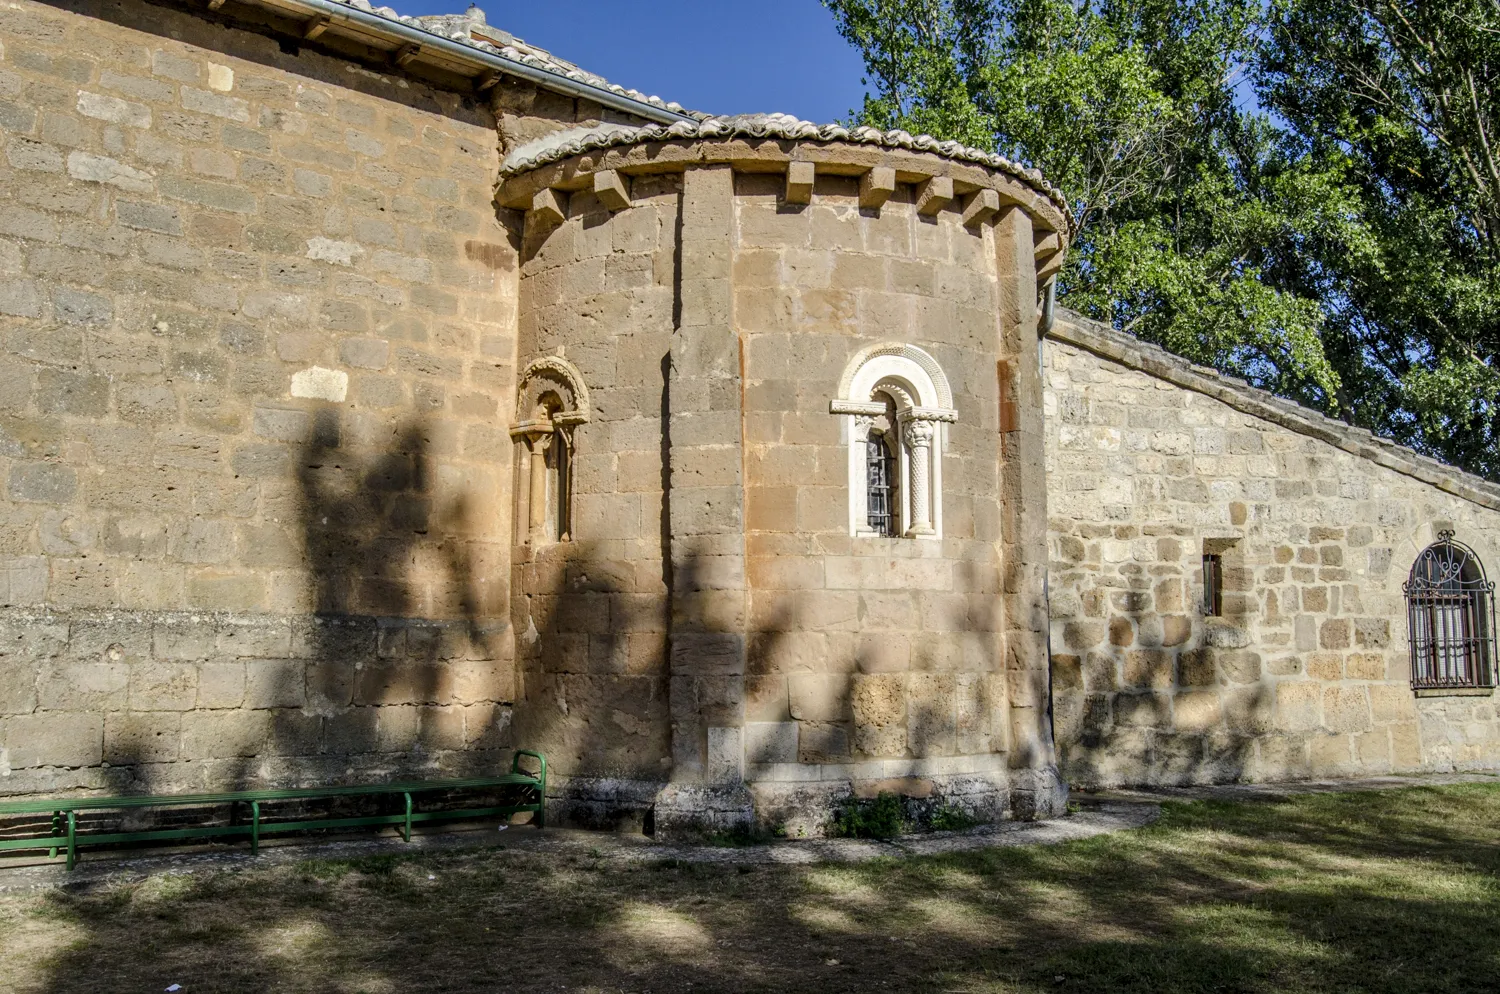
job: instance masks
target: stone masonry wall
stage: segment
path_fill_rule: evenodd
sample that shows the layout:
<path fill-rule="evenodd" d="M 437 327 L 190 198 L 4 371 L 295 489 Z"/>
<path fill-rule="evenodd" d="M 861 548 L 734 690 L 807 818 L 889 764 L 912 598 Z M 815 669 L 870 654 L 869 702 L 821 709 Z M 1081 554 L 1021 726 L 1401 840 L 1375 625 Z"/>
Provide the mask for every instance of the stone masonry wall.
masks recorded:
<path fill-rule="evenodd" d="M 485 103 L 158 5 L 20 2 L 0 10 L 0 623 L 0 793 L 122 785 L 134 778 L 158 789 L 368 775 L 403 767 L 494 768 L 505 758 L 514 692 L 509 606 L 511 443 L 506 433 L 514 397 L 516 245 L 491 203 L 500 142 L 603 116 L 595 106 L 502 83 Z"/>
<path fill-rule="evenodd" d="M 1418 697 L 1410 687 L 1403 583 L 1418 552 L 1450 527 L 1493 569 L 1500 567 L 1500 500 L 1488 485 L 1186 363 L 1064 311 L 1045 349 L 1054 710 L 1062 769 L 1072 782 L 1088 785 L 1271 780 L 1429 770 L 1500 769 L 1500 730 L 1494 695 Z M 1203 615 L 1201 558 L 1205 551 L 1223 555 L 1225 592 L 1222 617 Z"/>
<path fill-rule="evenodd" d="M 546 752 L 559 771 L 649 781 L 663 780 L 670 762 L 666 648 L 669 605 L 664 571 L 663 466 L 664 360 L 672 344 L 677 215 L 682 176 L 671 174 L 634 180 L 631 208 L 612 216 L 591 192 L 574 193 L 567 201 L 568 219 L 554 228 L 529 228 L 523 248 L 520 287 L 520 363 L 545 355 L 563 355 L 580 370 L 591 396 L 592 420 L 574 430 L 573 521 L 570 541 L 528 543 L 523 527 L 515 532 L 513 623 L 516 629 L 525 707 L 518 720 L 518 735 Z"/>
<path fill-rule="evenodd" d="M 958 778 L 978 777 L 979 807 L 988 811 L 1006 777 L 1009 724 L 1003 643 L 997 358 L 1000 346 L 994 233 L 988 224 L 966 229 L 956 206 L 930 218 L 917 215 L 912 187 L 905 186 L 877 212 L 860 210 L 855 180 L 820 175 L 809 207 L 781 204 L 784 176 L 738 175 L 734 318 L 743 342 L 747 570 L 750 593 L 745 712 L 746 777 L 762 795 L 908 777 L 946 777 L 959 795 Z M 912 342 L 931 352 L 949 377 L 958 414 L 943 450 L 943 536 L 940 540 L 851 537 L 848 532 L 848 462 L 843 419 L 828 412 L 845 366 L 862 347 L 881 341 Z"/>

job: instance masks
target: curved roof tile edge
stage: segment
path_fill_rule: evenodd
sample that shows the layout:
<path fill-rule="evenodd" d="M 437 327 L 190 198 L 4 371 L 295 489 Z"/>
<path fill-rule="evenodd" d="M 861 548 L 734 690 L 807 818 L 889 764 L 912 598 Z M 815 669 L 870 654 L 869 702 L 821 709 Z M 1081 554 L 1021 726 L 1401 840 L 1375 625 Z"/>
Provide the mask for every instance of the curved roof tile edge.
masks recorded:
<path fill-rule="evenodd" d="M 761 138 L 857 143 L 931 153 L 961 161 L 971 162 L 1008 173 L 1049 198 L 1064 214 L 1071 226 L 1077 223 L 1062 192 L 1047 181 L 1040 171 L 1017 164 L 999 155 L 926 135 L 914 136 L 903 130 L 884 131 L 866 126 L 847 128 L 837 124 L 819 125 L 785 114 L 755 114 L 708 118 L 669 125 L 653 124 L 641 127 L 611 125 L 558 132 L 514 149 L 506 158 L 499 169 L 502 177 L 511 176 L 590 151 L 656 141 L 693 140 L 747 136 Z"/>
<path fill-rule="evenodd" d="M 513 45 L 501 45 L 475 38 L 469 24 L 475 21 L 486 24 L 482 12 L 476 17 L 465 15 L 403 15 L 388 6 L 376 6 L 368 0 L 327 0 L 332 3 L 391 21 L 517 63 L 626 98 L 658 109 L 700 120 L 708 119 L 712 116 L 702 112 L 687 110 L 674 101 L 669 101 L 612 83 L 597 74 L 588 72 L 529 45 L 524 50 Z"/>
<path fill-rule="evenodd" d="M 1356 427 L 1256 387 L 1238 378 L 1227 376 L 1060 306 L 1056 320 L 1047 338 L 1083 350 L 1128 368 L 1213 398 L 1238 411 L 1317 440 L 1487 508 L 1500 510 L 1500 484 L 1437 460 L 1363 428 Z"/>

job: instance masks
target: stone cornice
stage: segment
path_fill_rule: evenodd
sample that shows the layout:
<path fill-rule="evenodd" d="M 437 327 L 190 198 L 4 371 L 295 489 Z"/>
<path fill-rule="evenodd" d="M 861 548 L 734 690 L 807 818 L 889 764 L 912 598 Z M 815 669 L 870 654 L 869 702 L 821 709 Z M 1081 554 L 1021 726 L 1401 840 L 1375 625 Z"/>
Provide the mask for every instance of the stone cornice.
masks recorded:
<path fill-rule="evenodd" d="M 1500 485 L 1436 460 L 1362 428 L 1351 426 L 1252 386 L 1242 380 L 1224 375 L 1060 307 L 1048 339 L 1073 346 L 1125 367 L 1212 398 L 1236 410 L 1312 438 L 1492 510 L 1500 510 Z"/>
<path fill-rule="evenodd" d="M 900 153 L 917 153 L 912 159 L 931 156 L 978 170 L 951 169 L 955 190 L 960 194 L 993 187 L 1010 202 L 1031 201 L 1042 210 L 1047 228 L 1071 234 L 1074 220 L 1063 195 L 1036 170 L 1027 168 L 993 153 L 921 135 L 863 127 L 821 126 L 783 114 L 756 114 L 635 127 L 611 124 L 554 133 L 511 151 L 500 168 L 501 202 L 508 206 L 523 206 L 541 185 L 563 189 L 575 184 L 570 170 L 554 168 L 544 180 L 518 183 L 516 179 L 582 156 L 588 161 L 585 171 L 676 165 L 680 168 L 697 161 L 752 162 L 758 158 L 786 162 L 794 156 L 767 151 L 764 146 L 776 143 L 797 143 L 799 161 L 811 161 L 822 171 L 855 175 L 881 165 L 895 166 L 899 180 L 909 183 L 938 174 L 930 167 L 914 166 L 903 169 Z M 650 155 L 612 155 L 608 153 L 641 146 L 704 147 L 714 145 L 729 150 L 727 159 L 660 152 Z M 981 174 L 998 174 L 1014 183 L 1001 187 L 983 180 Z"/>

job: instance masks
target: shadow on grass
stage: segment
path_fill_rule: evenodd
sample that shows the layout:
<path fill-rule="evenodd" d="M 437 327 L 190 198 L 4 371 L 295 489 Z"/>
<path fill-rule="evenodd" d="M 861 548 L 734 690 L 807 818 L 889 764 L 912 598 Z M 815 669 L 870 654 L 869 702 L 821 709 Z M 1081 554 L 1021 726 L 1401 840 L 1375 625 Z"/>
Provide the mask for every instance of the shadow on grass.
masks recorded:
<path fill-rule="evenodd" d="M 600 861 L 591 854 L 489 852 L 326 862 L 196 879 L 166 877 L 83 892 L 9 899 L 9 941 L 56 941 L 30 975 L 8 951 L 0 982 L 17 991 L 159 990 L 176 981 L 187 991 L 704 991 L 819 990 L 1266 992 L 1278 991 L 1467 992 L 1491 988 L 1498 957 L 1490 938 L 1500 924 L 1500 787 L 1483 785 L 1302 797 L 1282 802 L 1170 804 L 1156 827 L 1051 847 L 1006 849 L 850 866 L 782 867 Z"/>

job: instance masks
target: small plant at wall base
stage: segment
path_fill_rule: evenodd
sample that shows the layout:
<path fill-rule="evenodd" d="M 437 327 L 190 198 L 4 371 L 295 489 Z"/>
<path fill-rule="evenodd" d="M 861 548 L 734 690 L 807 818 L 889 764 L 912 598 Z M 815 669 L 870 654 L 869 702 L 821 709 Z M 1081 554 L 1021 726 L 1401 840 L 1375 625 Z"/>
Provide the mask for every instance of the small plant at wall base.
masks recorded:
<path fill-rule="evenodd" d="M 980 824 L 980 820 L 961 808 L 947 803 L 936 808 L 932 813 L 928 821 L 928 827 L 934 831 L 963 831 Z"/>
<path fill-rule="evenodd" d="M 883 792 L 873 799 L 852 799 L 839 809 L 835 817 L 832 834 L 839 837 L 888 839 L 900 834 L 905 823 L 902 799 L 894 793 Z"/>

